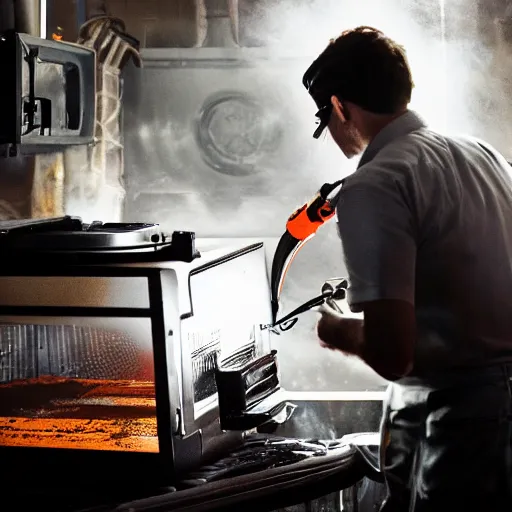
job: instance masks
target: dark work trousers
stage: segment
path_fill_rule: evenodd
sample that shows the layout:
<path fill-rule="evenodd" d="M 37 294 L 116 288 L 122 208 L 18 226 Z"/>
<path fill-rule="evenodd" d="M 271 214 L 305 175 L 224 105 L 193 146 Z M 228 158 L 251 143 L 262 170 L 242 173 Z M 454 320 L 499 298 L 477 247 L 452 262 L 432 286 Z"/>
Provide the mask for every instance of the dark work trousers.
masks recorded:
<path fill-rule="evenodd" d="M 381 463 L 388 489 L 388 497 L 380 512 L 433 512 L 451 511 L 512 512 L 512 364 L 460 371 L 430 379 L 428 383 L 410 378 L 403 384 L 393 383 L 389 386 L 385 402 L 381 428 Z"/>

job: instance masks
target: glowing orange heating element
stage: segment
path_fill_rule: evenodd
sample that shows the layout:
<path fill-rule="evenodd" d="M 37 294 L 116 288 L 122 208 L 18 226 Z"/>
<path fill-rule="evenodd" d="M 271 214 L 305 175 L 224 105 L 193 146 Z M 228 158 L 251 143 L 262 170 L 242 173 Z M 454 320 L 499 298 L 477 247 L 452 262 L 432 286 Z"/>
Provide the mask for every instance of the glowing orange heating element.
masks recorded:
<path fill-rule="evenodd" d="M 104 380 L 72 379 L 52 377 L 41 377 L 37 379 L 20 380 L 0 386 L 0 446 L 16 446 L 142 452 L 150 452 L 155 453 L 159 451 L 157 432 L 155 389 L 154 382 L 114 381 Z"/>

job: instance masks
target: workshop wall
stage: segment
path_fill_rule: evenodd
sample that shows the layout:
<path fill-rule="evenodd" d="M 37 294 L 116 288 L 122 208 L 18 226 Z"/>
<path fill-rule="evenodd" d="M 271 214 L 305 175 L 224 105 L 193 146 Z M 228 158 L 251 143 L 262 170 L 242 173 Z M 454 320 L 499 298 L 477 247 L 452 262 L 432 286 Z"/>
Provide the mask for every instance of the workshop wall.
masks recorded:
<path fill-rule="evenodd" d="M 329 139 L 314 141 L 311 136 L 314 126 L 314 106 L 301 86 L 301 76 L 314 55 L 322 49 L 329 38 L 349 26 L 370 23 L 380 27 L 407 47 L 416 82 L 413 105 L 438 129 L 473 133 L 497 145 L 507 156 L 512 156 L 505 124 L 503 71 L 497 77 L 499 38 L 495 23 L 483 24 L 482 16 L 497 18 L 500 6 L 484 11 L 478 3 L 460 0 L 450 2 L 420 1 L 387 2 L 385 11 L 377 1 L 353 2 L 328 1 L 239 0 L 237 37 L 241 46 L 264 49 L 271 58 L 240 59 L 239 64 L 228 63 L 219 51 L 217 60 L 210 49 L 201 56 L 197 30 L 187 31 L 201 16 L 201 3 L 196 3 L 196 11 L 173 4 L 176 11 L 163 12 L 157 24 L 145 24 L 159 7 L 157 2 L 146 2 L 143 16 L 136 1 L 107 2 L 141 38 L 145 67 L 141 70 L 129 69 L 125 75 L 125 165 L 127 196 L 126 219 L 160 222 L 170 229 L 189 229 L 204 237 L 227 238 L 233 237 L 266 238 L 270 254 L 290 212 L 313 194 L 321 184 L 352 172 L 356 163 L 346 161 Z M 285 388 L 296 390 L 380 390 L 384 382 L 359 362 L 319 348 L 314 338 L 315 314 L 301 318 L 296 328 L 274 340 L 278 349 Z M 323 228 L 296 259 L 284 287 L 283 311 L 287 311 L 317 293 L 324 279 L 345 274 L 340 246 L 333 223 Z M 238 103 L 237 110 L 226 111 L 204 129 L 211 135 L 211 129 L 217 130 L 217 141 L 198 137 L 205 113 L 220 96 Z M 175 47 L 189 47 L 188 53 L 173 51 Z M 256 98 L 259 106 L 249 105 L 248 98 Z"/>
<path fill-rule="evenodd" d="M 434 127 L 449 131 L 461 131 L 485 138 L 512 159 L 509 127 L 510 39 L 508 2 L 504 0 L 396 0 L 392 2 L 335 0 L 231 0 L 234 40 L 244 48 L 244 58 L 226 58 L 227 53 L 214 48 L 200 48 L 205 36 L 205 0 L 52 0 L 48 18 L 48 33 L 61 26 L 66 40 L 76 40 L 78 20 L 104 12 L 124 20 L 128 32 L 141 41 L 144 69 L 127 68 L 124 74 L 125 219 L 160 222 L 168 229 L 194 230 L 199 237 L 265 239 L 270 255 L 290 213 L 307 199 L 326 181 L 333 181 L 353 171 L 357 162 L 347 162 L 329 138 L 313 141 L 315 107 L 301 86 L 301 74 L 329 39 L 343 29 L 360 24 L 375 24 L 403 43 L 408 50 L 416 84 L 412 106 L 418 109 Z M 304 391 L 338 391 L 382 389 L 383 381 L 359 362 L 319 348 L 314 336 L 315 315 L 305 315 L 294 329 L 276 339 L 285 388 Z M 295 260 L 284 289 L 283 313 L 316 294 L 325 279 L 345 273 L 340 245 L 333 222 L 321 230 Z M 102 217 L 101 212 L 93 211 L 89 220 Z"/>
<path fill-rule="evenodd" d="M 413 105 L 436 127 L 450 131 L 468 132 L 494 142 L 507 156 L 512 155 L 505 127 L 509 118 L 505 110 L 503 73 L 497 77 L 497 37 L 495 19 L 501 11 L 497 1 L 492 12 L 469 0 L 386 2 L 386 9 L 378 2 L 302 1 L 240 0 L 238 4 L 238 38 L 241 46 L 265 49 L 272 58 L 241 59 L 238 65 L 212 57 L 211 48 L 201 58 L 200 49 L 178 55 L 170 46 L 193 46 L 198 32 L 192 32 L 188 43 L 183 37 L 178 44 L 155 34 L 143 40 L 145 64 L 144 70 L 128 70 L 125 76 L 125 103 L 126 219 L 159 221 L 171 229 L 190 229 L 205 237 L 265 237 L 271 253 L 276 240 L 283 231 L 286 217 L 322 184 L 352 172 L 355 163 L 346 161 L 329 139 L 314 141 L 311 136 L 314 126 L 314 106 L 301 86 L 301 76 L 314 55 L 324 47 L 328 39 L 350 25 L 375 24 L 406 45 L 416 81 Z M 285 387 L 295 390 L 336 391 L 382 389 L 383 381 L 359 362 L 319 348 L 314 338 L 315 315 L 304 316 L 293 330 L 275 339 Z M 345 274 L 340 246 L 333 223 L 322 229 L 297 257 L 289 273 L 284 290 L 283 311 L 287 311 L 317 293 L 324 279 Z M 236 121 L 219 127 L 217 140 L 232 146 L 211 150 L 215 142 L 196 137 L 202 115 L 218 94 L 227 96 L 235 92 L 258 99 L 260 108 L 274 113 L 256 116 L 247 103 L 238 106 Z M 130 21 L 140 15 L 133 2 L 122 2 L 126 24 L 140 34 L 140 21 Z M 181 10 L 183 27 L 189 27 L 199 12 Z M 156 41 L 170 51 L 151 50 Z"/>
<path fill-rule="evenodd" d="M 135 0 L 111 0 L 106 3 L 110 14 L 124 20 L 128 23 L 129 33 L 140 41 L 142 47 L 146 48 L 161 47 L 186 47 L 195 46 L 197 39 L 197 6 L 195 0 L 178 0 L 170 1 L 148 0 L 141 1 Z M 92 8 L 92 4 L 97 3 L 89 1 L 88 5 Z"/>
<path fill-rule="evenodd" d="M 139 40 L 143 47 L 189 47 L 195 44 L 197 37 L 197 24 L 196 19 L 197 9 L 195 0 L 175 0 L 165 1 L 159 0 L 49 0 L 48 23 L 48 31 L 50 35 L 57 27 L 61 27 L 64 39 L 72 41 L 77 39 L 80 21 L 84 21 L 95 15 L 105 12 L 112 16 L 118 17 L 127 23 L 130 34 Z"/>

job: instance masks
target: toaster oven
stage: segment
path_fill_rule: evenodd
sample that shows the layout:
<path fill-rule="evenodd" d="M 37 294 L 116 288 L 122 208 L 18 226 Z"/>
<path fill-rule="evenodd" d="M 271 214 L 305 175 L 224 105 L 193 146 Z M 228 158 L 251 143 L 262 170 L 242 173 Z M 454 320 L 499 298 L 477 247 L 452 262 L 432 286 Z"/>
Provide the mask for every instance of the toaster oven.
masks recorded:
<path fill-rule="evenodd" d="M 279 383 L 276 355 L 271 349 L 266 325 L 271 321 L 270 298 L 263 244 L 224 246 L 195 239 L 193 232 L 162 233 L 156 224 L 83 224 L 80 219 L 66 217 L 52 220 L 0 223 L 0 450 L 4 479 L 18 481 L 21 474 L 25 485 L 75 484 L 92 478 L 96 486 L 148 482 L 153 485 L 170 485 L 189 471 L 241 443 L 246 433 L 267 424 L 285 421 L 294 408 L 284 399 Z M 43 463 L 44 471 L 26 471 Z"/>

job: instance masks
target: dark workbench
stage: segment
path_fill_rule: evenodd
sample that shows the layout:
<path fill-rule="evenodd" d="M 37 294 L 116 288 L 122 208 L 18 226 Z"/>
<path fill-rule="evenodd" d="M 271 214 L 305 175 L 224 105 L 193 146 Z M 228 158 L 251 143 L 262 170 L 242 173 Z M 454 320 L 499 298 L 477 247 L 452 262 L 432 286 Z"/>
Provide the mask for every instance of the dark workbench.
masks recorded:
<path fill-rule="evenodd" d="M 38 510 L 51 510 L 55 512 L 156 512 L 180 511 L 207 512 L 235 512 L 246 508 L 260 512 L 278 510 L 283 508 L 296 507 L 291 510 L 306 510 L 305 504 L 310 503 L 314 509 L 330 511 L 344 510 L 340 504 L 340 491 L 351 488 L 368 476 L 377 478 L 356 448 L 343 442 L 327 442 L 325 450 L 315 450 L 315 443 L 326 443 L 317 441 L 308 441 L 304 445 L 309 454 L 296 462 L 280 464 L 276 463 L 268 469 L 258 470 L 259 464 L 254 463 L 254 472 L 247 468 L 238 475 L 233 470 L 251 447 L 245 447 L 222 459 L 200 469 L 172 488 L 153 488 L 149 485 L 133 486 L 123 486 L 123 482 L 116 479 L 114 470 L 112 482 L 102 488 L 95 484 L 93 474 L 90 482 L 77 482 L 76 488 L 47 488 L 36 491 L 21 488 L 11 491 L 10 508 L 4 508 L 9 512 L 34 512 Z M 256 442 L 260 444 L 264 436 L 255 436 Z M 283 439 L 284 444 L 296 441 Z M 229 475 L 222 477 L 227 467 Z M 298 445 L 297 454 L 303 453 Z M 271 438 L 279 443 L 281 438 Z"/>

